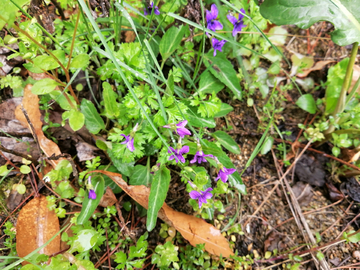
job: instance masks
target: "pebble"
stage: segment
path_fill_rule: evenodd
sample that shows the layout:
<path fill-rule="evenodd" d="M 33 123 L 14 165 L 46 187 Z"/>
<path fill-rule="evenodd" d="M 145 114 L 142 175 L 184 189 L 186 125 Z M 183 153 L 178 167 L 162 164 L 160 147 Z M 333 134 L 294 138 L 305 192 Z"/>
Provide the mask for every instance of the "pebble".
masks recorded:
<path fill-rule="evenodd" d="M 356 260 L 360 260 L 360 251 L 359 250 L 355 250 L 352 254 L 352 255 Z"/>

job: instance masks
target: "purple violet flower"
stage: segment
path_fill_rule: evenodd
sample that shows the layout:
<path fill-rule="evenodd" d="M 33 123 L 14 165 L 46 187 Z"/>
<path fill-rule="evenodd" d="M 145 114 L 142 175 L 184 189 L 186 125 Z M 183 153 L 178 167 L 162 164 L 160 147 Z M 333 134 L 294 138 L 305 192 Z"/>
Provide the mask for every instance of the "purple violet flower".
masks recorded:
<path fill-rule="evenodd" d="M 222 48 L 226 42 L 226 40 L 222 40 L 220 41 L 215 38 L 212 38 L 212 43 L 214 50 L 213 56 L 215 57 L 216 56 L 216 52 L 217 50 L 221 52 L 222 52 Z"/>
<path fill-rule="evenodd" d="M 153 10 L 154 8 L 154 14 L 156 15 L 160 15 L 160 12 L 157 6 L 155 6 L 155 8 L 154 7 L 154 3 L 153 2 L 146 8 L 144 8 L 144 14 L 145 16 L 150 15 L 151 15 L 152 10 Z"/>
<path fill-rule="evenodd" d="M 214 195 L 209 192 L 213 190 L 212 188 L 209 188 L 204 191 L 200 191 L 200 192 L 194 190 L 189 193 L 190 197 L 193 199 L 198 199 L 199 208 L 201 208 L 201 207 L 203 203 L 207 203 L 207 200 L 211 198 Z"/>
<path fill-rule="evenodd" d="M 229 14 L 227 16 L 228 19 L 234 26 L 232 33 L 233 36 L 235 37 L 237 33 L 242 31 L 242 28 L 246 27 L 246 24 L 245 26 L 243 20 L 245 12 L 245 10 L 244 9 L 240 9 L 241 13 L 239 13 L 238 18 L 239 19 L 235 19 L 237 18 Z"/>
<path fill-rule="evenodd" d="M 189 146 L 184 146 L 180 149 L 176 149 L 176 150 L 172 147 L 168 150 L 168 154 L 169 153 L 173 154 L 168 159 L 169 161 L 175 159 L 177 164 L 179 160 L 181 163 L 185 163 L 185 158 L 181 155 L 188 153 L 189 151 Z"/>
<path fill-rule="evenodd" d="M 121 134 L 121 137 L 122 135 L 125 139 L 125 141 L 120 144 L 126 144 L 126 147 L 132 152 L 133 152 L 135 148 L 134 147 L 134 138 L 129 135 L 128 136 L 124 134 Z"/>
<path fill-rule="evenodd" d="M 217 178 L 215 180 L 216 182 L 220 178 L 222 182 L 226 183 L 226 182 L 228 179 L 228 175 L 230 175 L 236 171 L 236 169 L 232 168 L 227 168 L 223 167 L 219 170 Z"/>
<path fill-rule="evenodd" d="M 187 125 L 188 121 L 186 120 L 180 122 L 175 126 L 172 124 L 166 125 L 162 127 L 167 128 L 169 128 L 173 130 L 176 130 L 176 133 L 182 138 L 184 138 L 185 135 L 191 135 L 191 132 L 187 129 L 184 127 Z"/>
<path fill-rule="evenodd" d="M 203 151 L 197 151 L 193 159 L 189 162 L 192 163 L 198 162 L 198 164 L 201 164 L 202 162 L 206 162 L 208 161 L 204 158 L 206 157 L 211 157 L 212 159 L 213 155 L 209 154 L 208 155 L 204 155 Z"/>
<path fill-rule="evenodd" d="M 88 180 L 87 186 L 89 190 L 88 198 L 91 199 L 96 199 L 96 194 L 93 188 L 91 181 L 91 176 L 89 176 L 87 182 Z"/>
<path fill-rule="evenodd" d="M 96 194 L 94 190 L 92 189 L 90 189 L 89 191 L 88 198 L 90 199 L 94 199 L 92 200 L 96 199 Z"/>
<path fill-rule="evenodd" d="M 207 28 L 213 31 L 224 29 L 223 28 L 222 24 L 218 21 L 216 19 L 218 15 L 218 10 L 215 4 L 212 4 L 211 7 L 211 11 L 206 10 L 206 16 Z M 209 36 L 208 32 L 207 35 Z"/>

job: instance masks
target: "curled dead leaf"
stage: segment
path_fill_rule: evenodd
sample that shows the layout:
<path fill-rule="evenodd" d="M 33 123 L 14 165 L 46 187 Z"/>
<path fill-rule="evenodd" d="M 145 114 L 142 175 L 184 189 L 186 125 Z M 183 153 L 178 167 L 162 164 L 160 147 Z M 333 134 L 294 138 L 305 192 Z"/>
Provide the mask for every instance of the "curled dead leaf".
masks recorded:
<path fill-rule="evenodd" d="M 24 90 L 24 96 L 22 102 L 23 106 L 27 113 L 36 134 L 41 150 L 45 153 L 48 158 L 53 155 L 57 156 L 61 154 L 61 152 L 57 144 L 50 140 L 46 138 L 42 130 L 41 114 L 39 107 L 39 97 L 31 92 L 32 85 L 28 84 Z M 31 129 L 21 109 L 20 104 L 15 111 L 15 116 L 21 123 L 25 127 L 29 127 L 30 131 Z M 55 167 L 63 158 L 55 160 L 50 160 L 52 166 Z"/>
<path fill-rule="evenodd" d="M 326 66 L 327 64 L 335 62 L 336 61 L 332 61 L 328 60 L 329 61 L 320 61 L 316 62 L 316 63 L 313 67 L 306 69 L 302 70 L 302 73 L 299 73 L 295 75 L 300 78 L 304 78 L 308 76 L 309 73 L 313 71 L 320 70 Z"/>
<path fill-rule="evenodd" d="M 59 221 L 54 211 L 50 211 L 47 206 L 47 201 L 45 196 L 41 195 L 32 200 L 23 207 L 19 214 L 16 227 L 16 249 L 19 256 L 24 257 L 32 252 L 44 244 L 57 233 L 58 233 L 60 229 Z M 60 251 L 60 235 L 57 235 L 51 242 L 38 252 L 41 254 L 51 255 Z M 29 264 L 25 260 L 22 265 Z"/>
<path fill-rule="evenodd" d="M 228 257 L 234 254 L 230 248 L 227 239 L 220 233 L 222 232 L 212 225 L 207 223 L 203 220 L 174 210 L 164 203 L 157 216 L 181 233 L 184 238 L 190 242 L 190 244 L 194 246 L 198 244 L 205 244 L 206 251 L 214 255 Z M 107 171 L 97 170 L 91 172 L 96 172 L 104 174 L 111 178 L 119 187 L 142 206 L 147 209 L 150 191 L 150 189 L 143 185 L 137 186 L 130 186 L 123 180 L 121 174 L 109 172 Z"/>

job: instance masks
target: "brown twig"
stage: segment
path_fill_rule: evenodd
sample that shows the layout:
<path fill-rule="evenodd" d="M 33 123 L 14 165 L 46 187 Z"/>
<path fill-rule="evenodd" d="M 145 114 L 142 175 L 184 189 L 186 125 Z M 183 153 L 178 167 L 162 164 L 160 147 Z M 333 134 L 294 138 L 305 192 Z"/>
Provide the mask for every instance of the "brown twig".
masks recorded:
<path fill-rule="evenodd" d="M 4 147 L 0 144 L 0 151 L 1 151 L 12 154 L 16 156 L 18 156 L 31 161 L 31 162 L 35 163 L 39 162 L 37 160 L 33 158 L 28 156 L 29 155 L 23 154 L 22 153 L 12 150 L 8 149 Z M 12 163 L 11 163 L 14 168 L 19 168 L 17 167 Z M 6 159 L 9 161 L 7 158 Z"/>

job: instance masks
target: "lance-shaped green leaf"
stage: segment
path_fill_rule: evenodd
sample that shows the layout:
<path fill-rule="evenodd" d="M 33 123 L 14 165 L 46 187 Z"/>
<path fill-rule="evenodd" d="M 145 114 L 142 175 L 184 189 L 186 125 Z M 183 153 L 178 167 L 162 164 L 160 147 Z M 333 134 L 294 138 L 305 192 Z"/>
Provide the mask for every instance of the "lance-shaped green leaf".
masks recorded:
<path fill-rule="evenodd" d="M 117 117 L 120 115 L 120 111 L 118 107 L 118 105 L 116 101 L 117 95 L 113 90 L 111 86 L 108 82 L 103 82 L 102 87 L 103 85 L 103 94 L 105 110 L 105 113 L 107 117 L 112 119 Z"/>
<path fill-rule="evenodd" d="M 237 78 L 236 73 L 232 64 L 231 63 L 222 52 L 218 52 L 214 58 L 211 53 L 204 55 L 204 62 L 206 66 L 210 71 L 212 75 L 213 75 L 228 87 L 234 94 L 235 98 L 241 99 L 242 95 L 242 91 L 240 85 L 239 79 Z"/>
<path fill-rule="evenodd" d="M 91 178 L 91 182 L 94 187 L 94 190 L 96 194 L 96 199 L 89 199 L 87 195 L 86 194 L 83 202 L 81 211 L 77 219 L 77 224 L 81 225 L 88 221 L 94 212 L 96 208 L 99 204 L 102 196 L 104 193 L 105 188 L 104 179 L 102 176 L 94 176 Z"/>
<path fill-rule="evenodd" d="M 217 131 L 212 134 L 221 144 L 224 147 L 231 152 L 236 154 L 240 154 L 240 149 L 238 145 L 231 136 L 226 133 L 222 131 Z"/>
<path fill-rule="evenodd" d="M 147 219 L 147 230 L 150 231 L 155 227 L 157 218 L 158 211 L 160 210 L 164 203 L 166 198 L 169 187 L 170 179 L 170 172 L 165 166 L 161 166 L 159 170 L 155 174 L 153 179 L 149 196 L 148 210 L 147 213 L 148 214 Z"/>
<path fill-rule="evenodd" d="M 330 33 L 333 42 L 341 46 L 349 45 L 355 42 L 360 42 L 360 11 L 359 13 L 360 0 L 276 0 L 266 0 L 260 7 L 260 11 L 263 17 L 267 18 L 273 23 L 277 25 L 286 25 L 295 24 L 299 27 L 304 29 L 308 28 L 315 23 L 321 21 L 326 21 L 331 22 L 336 29 Z"/>
<path fill-rule="evenodd" d="M 163 58 L 163 60 L 166 59 L 178 48 L 185 33 L 186 27 L 185 27 L 181 25 L 179 28 L 178 28 L 174 26 L 167 30 L 167 31 L 163 37 L 159 45 L 159 49 L 161 54 Z"/>
<path fill-rule="evenodd" d="M 94 105 L 91 101 L 84 99 L 83 99 L 80 106 L 81 111 L 85 117 L 85 124 L 89 131 L 90 132 L 94 134 L 96 134 L 101 131 L 100 130 L 105 128 L 105 125 L 102 119 L 96 109 Z"/>

